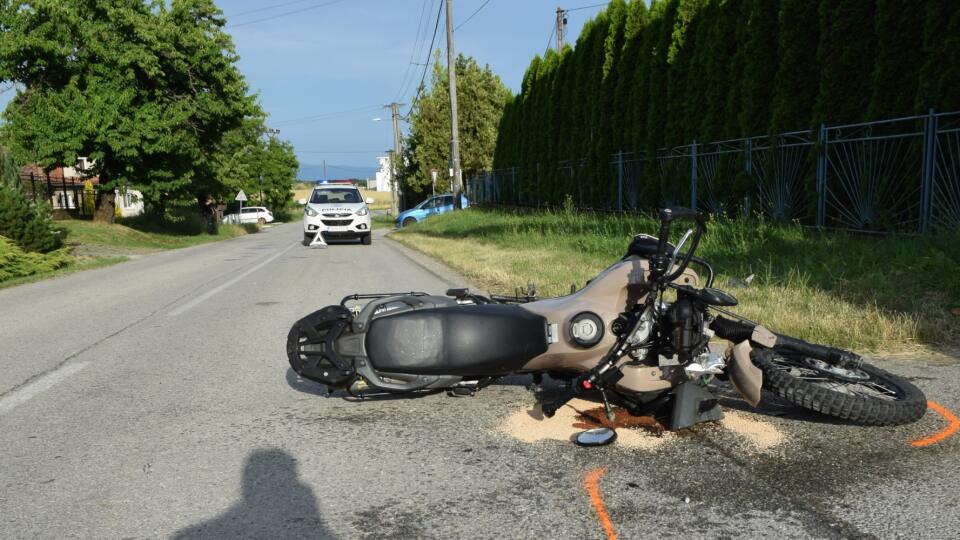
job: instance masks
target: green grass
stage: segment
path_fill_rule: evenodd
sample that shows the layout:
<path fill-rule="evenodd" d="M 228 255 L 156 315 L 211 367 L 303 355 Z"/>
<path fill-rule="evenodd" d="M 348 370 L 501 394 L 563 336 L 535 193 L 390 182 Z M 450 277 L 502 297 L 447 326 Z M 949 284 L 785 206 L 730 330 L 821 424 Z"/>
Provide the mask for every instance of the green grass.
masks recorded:
<path fill-rule="evenodd" d="M 742 301 L 737 311 L 778 331 L 806 339 L 867 351 L 908 352 L 960 347 L 960 317 L 950 312 L 960 307 L 960 235 L 926 238 L 895 236 L 879 238 L 813 230 L 756 219 L 752 220 L 712 220 L 698 253 L 718 270 L 718 287 L 730 289 Z M 624 254 L 633 233 L 657 234 L 658 223 L 646 216 L 599 215 L 573 212 L 539 213 L 506 213 L 472 209 L 464 212 L 445 214 L 392 234 L 394 239 L 440 259 L 491 290 L 511 291 L 529 281 L 535 281 L 542 296 L 565 294 L 575 282 L 578 287 Z M 742 282 L 750 275 L 756 276 L 747 288 L 732 288 L 731 277 Z"/>
<path fill-rule="evenodd" d="M 111 225 L 78 220 L 56 222 L 67 231 L 66 244 L 71 247 L 110 248 L 128 251 L 132 253 L 187 247 L 243 235 L 255 229 L 256 226 L 220 225 L 216 235 L 210 235 L 172 225 L 165 232 L 162 225 L 153 225 L 147 226 L 145 222 L 133 222 L 129 220 Z"/>
<path fill-rule="evenodd" d="M 394 220 L 393 216 L 386 214 L 372 214 L 371 219 L 371 226 L 373 230 L 380 229 L 388 229 L 394 227 Z"/>
<path fill-rule="evenodd" d="M 0 237 L 0 289 L 68 273 L 110 265 L 127 260 L 128 256 L 162 250 L 182 248 L 244 235 L 258 230 L 257 225 L 221 225 L 216 235 L 203 234 L 200 219 L 190 216 L 174 221 L 163 221 L 150 216 L 124 219 L 123 223 L 104 224 L 80 220 L 57 221 L 55 225 L 65 236 L 65 248 L 46 254 L 24 252 L 7 239 Z"/>

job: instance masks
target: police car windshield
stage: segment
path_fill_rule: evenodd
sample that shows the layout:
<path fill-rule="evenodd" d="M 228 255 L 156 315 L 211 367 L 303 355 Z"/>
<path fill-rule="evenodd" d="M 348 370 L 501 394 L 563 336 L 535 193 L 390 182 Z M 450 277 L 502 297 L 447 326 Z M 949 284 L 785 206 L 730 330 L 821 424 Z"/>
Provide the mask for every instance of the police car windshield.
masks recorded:
<path fill-rule="evenodd" d="M 327 188 L 329 189 L 314 190 L 309 203 L 318 204 L 343 203 L 350 204 L 362 202 L 358 191 L 354 188 Z"/>

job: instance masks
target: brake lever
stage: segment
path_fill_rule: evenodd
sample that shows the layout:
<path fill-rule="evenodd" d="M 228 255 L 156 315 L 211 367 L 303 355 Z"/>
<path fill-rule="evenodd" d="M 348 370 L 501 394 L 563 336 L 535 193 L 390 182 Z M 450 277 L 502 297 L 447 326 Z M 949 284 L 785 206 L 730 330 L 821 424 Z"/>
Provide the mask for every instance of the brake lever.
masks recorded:
<path fill-rule="evenodd" d="M 686 243 L 691 235 L 694 233 L 694 229 L 688 229 L 685 234 L 681 237 L 680 241 L 676 244 L 675 248 L 671 256 L 670 262 L 667 268 L 667 272 L 672 269 L 677 260 L 682 248 Z"/>

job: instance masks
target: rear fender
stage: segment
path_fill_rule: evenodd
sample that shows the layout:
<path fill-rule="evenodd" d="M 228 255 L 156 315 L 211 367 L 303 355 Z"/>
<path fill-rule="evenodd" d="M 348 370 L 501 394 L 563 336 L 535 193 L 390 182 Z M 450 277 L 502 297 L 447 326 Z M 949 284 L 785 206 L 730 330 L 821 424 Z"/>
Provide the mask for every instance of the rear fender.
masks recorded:
<path fill-rule="evenodd" d="M 763 378 L 762 371 L 752 363 L 750 358 L 751 348 L 749 341 L 743 341 L 733 346 L 733 360 L 728 369 L 728 376 L 733 385 L 743 397 L 751 406 L 755 407 L 760 403 Z"/>

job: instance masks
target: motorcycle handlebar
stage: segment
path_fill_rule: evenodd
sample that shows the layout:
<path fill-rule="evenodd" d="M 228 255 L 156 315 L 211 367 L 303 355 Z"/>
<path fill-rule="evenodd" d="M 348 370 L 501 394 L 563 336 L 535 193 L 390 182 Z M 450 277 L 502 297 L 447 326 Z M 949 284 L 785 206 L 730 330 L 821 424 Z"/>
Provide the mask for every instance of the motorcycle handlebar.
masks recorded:
<path fill-rule="evenodd" d="M 660 263 L 661 271 L 665 274 L 668 270 L 669 261 L 666 253 L 668 244 L 671 224 L 675 219 L 692 219 L 696 221 L 697 229 L 690 246 L 677 270 L 663 278 L 665 282 L 673 281 L 685 271 L 691 260 L 702 235 L 706 230 L 705 220 L 696 210 L 682 207 L 660 209 L 659 214 L 661 224 L 658 244 L 657 257 Z"/>

